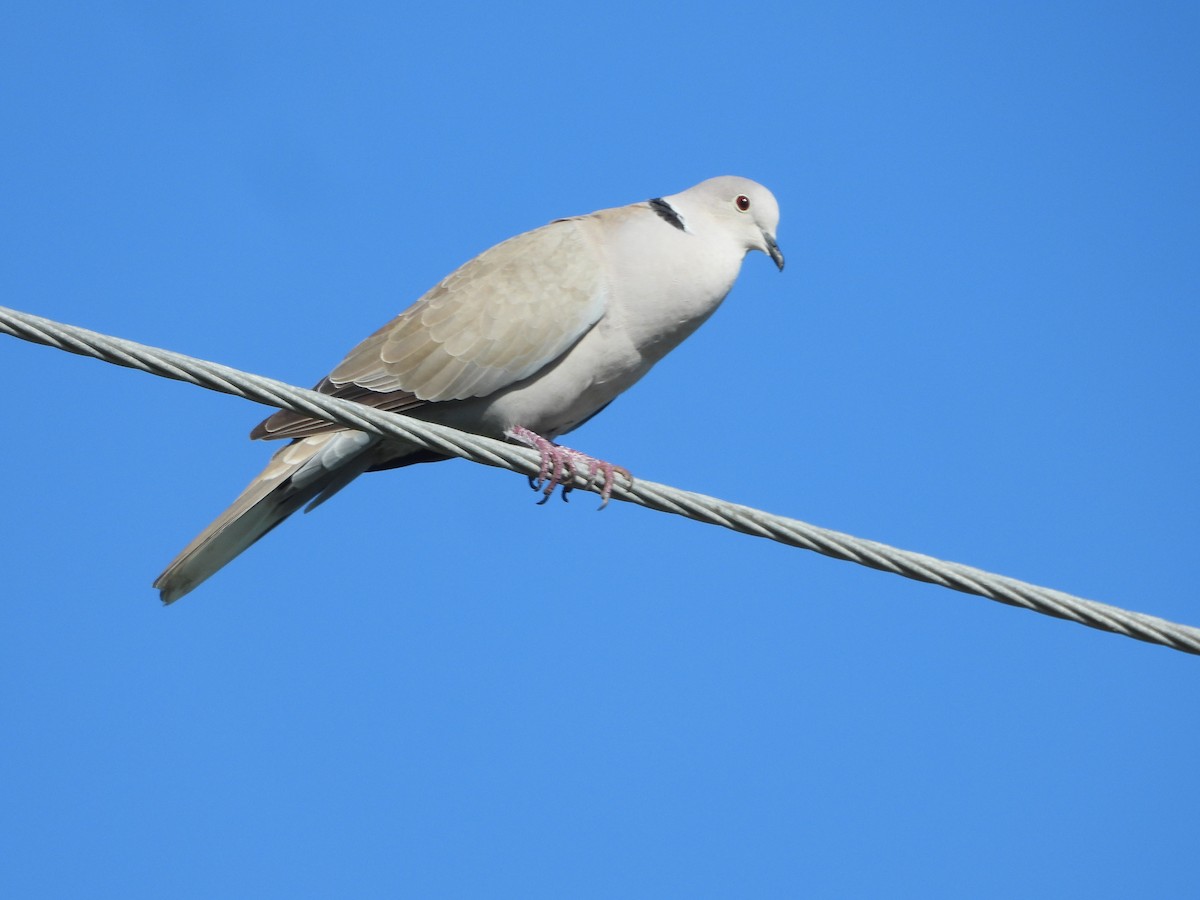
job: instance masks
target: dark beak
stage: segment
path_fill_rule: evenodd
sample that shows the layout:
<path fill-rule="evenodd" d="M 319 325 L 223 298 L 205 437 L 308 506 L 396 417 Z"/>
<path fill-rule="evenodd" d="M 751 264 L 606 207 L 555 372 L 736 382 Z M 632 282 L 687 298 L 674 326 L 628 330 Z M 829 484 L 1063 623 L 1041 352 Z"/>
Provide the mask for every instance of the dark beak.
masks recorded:
<path fill-rule="evenodd" d="M 767 247 L 768 254 L 777 266 L 778 270 L 782 271 L 785 263 L 784 257 L 773 235 L 767 234 L 764 232 L 763 236 Z"/>

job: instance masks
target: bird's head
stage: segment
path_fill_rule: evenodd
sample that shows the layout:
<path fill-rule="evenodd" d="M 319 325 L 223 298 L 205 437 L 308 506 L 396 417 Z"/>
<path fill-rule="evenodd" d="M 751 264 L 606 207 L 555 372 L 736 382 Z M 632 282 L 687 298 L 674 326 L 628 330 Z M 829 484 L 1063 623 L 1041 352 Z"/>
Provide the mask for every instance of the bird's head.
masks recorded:
<path fill-rule="evenodd" d="M 773 194 L 765 187 L 751 180 L 735 176 L 719 176 L 705 181 L 681 193 L 664 198 L 679 215 L 685 230 L 691 230 L 690 222 L 706 220 L 725 230 L 743 245 L 745 251 L 758 250 L 770 256 L 780 270 L 784 268 L 784 257 L 775 239 L 779 218 L 779 206 Z"/>

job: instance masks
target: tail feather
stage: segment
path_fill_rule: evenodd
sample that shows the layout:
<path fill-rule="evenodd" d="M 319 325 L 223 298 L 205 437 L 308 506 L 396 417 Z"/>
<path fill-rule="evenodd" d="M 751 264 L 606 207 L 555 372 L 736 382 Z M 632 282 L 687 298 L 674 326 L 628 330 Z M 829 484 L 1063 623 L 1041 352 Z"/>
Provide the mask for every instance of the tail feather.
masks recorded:
<path fill-rule="evenodd" d="M 374 452 L 379 440 L 364 433 L 341 431 L 300 439 L 278 450 L 267 466 L 229 507 L 185 548 L 154 582 L 163 602 L 169 604 L 191 591 L 303 506 L 314 508 L 340 490 L 378 461 Z"/>

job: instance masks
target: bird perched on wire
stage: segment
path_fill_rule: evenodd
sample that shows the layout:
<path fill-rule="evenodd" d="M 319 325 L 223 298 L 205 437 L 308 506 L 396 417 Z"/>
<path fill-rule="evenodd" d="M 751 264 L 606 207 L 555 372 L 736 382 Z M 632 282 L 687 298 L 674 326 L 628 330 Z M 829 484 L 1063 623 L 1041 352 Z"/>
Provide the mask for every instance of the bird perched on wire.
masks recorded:
<path fill-rule="evenodd" d="M 704 322 L 727 296 L 749 251 L 763 251 L 783 270 L 784 258 L 775 239 L 780 209 L 770 190 L 748 179 L 723 175 L 672 195 L 556 221 L 496 245 L 454 271 L 402 313 L 359 344 L 315 387 L 320 392 L 490 437 L 515 439 L 540 451 L 546 491 L 581 467 L 601 480 L 605 500 L 620 469 L 553 442 L 594 416 Z M 282 409 L 259 424 L 250 435 L 258 439 L 290 439 L 228 509 L 191 542 L 153 583 L 167 604 L 185 595 L 297 510 L 316 507 L 363 473 L 446 458 L 425 450 Z"/>

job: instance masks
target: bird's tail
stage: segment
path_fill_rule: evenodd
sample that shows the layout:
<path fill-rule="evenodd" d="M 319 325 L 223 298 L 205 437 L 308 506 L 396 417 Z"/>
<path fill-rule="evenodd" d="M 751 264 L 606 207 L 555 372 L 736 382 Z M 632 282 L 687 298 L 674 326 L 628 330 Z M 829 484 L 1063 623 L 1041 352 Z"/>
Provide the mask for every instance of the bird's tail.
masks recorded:
<path fill-rule="evenodd" d="M 309 510 L 335 494 L 375 463 L 378 439 L 361 432 L 337 431 L 296 440 L 280 449 L 265 468 L 230 506 L 180 553 L 154 582 L 164 603 L 170 603 L 187 594 L 307 503 Z"/>

